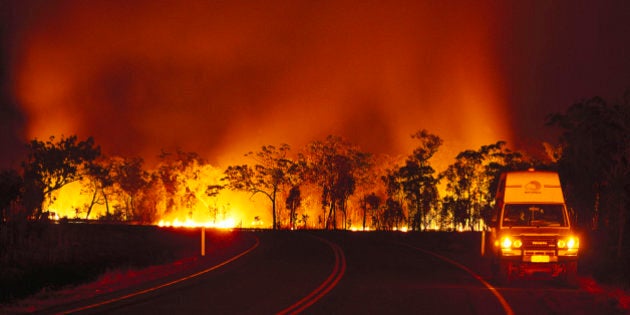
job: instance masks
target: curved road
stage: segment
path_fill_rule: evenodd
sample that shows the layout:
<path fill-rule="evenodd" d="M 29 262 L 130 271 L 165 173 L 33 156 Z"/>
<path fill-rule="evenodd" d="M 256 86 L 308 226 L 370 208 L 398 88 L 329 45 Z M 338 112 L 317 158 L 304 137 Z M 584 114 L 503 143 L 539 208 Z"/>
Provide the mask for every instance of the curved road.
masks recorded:
<path fill-rule="evenodd" d="M 180 278 L 127 293 L 124 298 L 86 302 L 82 306 L 64 309 L 81 313 L 152 314 L 353 314 L 361 313 L 380 314 L 414 313 L 443 314 L 611 314 L 620 313 L 609 303 L 578 289 L 568 288 L 549 281 L 526 282 L 496 289 L 479 268 L 470 268 L 476 263 L 451 260 L 447 254 L 435 253 L 423 239 L 401 234 L 383 233 L 318 232 L 285 232 L 243 232 L 246 242 L 240 245 L 239 250 L 214 259 L 207 267 L 185 278 Z"/>

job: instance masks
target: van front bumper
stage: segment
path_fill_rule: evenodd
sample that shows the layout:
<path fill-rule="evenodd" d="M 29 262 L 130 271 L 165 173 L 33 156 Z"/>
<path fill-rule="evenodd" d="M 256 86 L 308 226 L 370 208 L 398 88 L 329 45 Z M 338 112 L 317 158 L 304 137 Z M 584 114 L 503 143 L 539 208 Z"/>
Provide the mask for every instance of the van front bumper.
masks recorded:
<path fill-rule="evenodd" d="M 568 256 L 550 255 L 546 255 L 539 253 L 536 255 L 523 255 L 522 251 L 517 255 L 502 255 L 500 258 L 501 263 L 506 265 L 509 274 L 513 275 L 524 276 L 530 276 L 534 274 L 545 273 L 555 277 L 564 273 L 572 263 L 577 264 L 578 258 L 577 254 Z"/>
<path fill-rule="evenodd" d="M 536 263 L 549 263 L 571 261 L 576 261 L 578 257 L 578 249 L 548 250 L 541 250 L 501 249 L 501 258 L 513 261 Z"/>

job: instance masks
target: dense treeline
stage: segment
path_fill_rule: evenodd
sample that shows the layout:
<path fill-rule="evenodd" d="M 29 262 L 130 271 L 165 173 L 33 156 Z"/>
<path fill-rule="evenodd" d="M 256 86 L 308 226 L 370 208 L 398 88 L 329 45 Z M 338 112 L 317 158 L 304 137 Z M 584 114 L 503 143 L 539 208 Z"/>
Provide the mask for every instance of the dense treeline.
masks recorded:
<path fill-rule="evenodd" d="M 606 231 L 619 257 L 627 245 L 629 213 L 628 206 L 629 186 L 628 166 L 630 141 L 628 98 L 611 105 L 599 97 L 573 104 L 566 112 L 550 115 L 546 122 L 551 131 L 562 131 L 556 144 L 545 143 L 548 159 L 533 159 L 523 152 L 513 152 L 501 141 L 459 153 L 445 170 L 438 173 L 432 166 L 431 159 L 444 142 L 440 137 L 424 129 L 412 134 L 418 146 L 405 158 L 372 155 L 336 135 L 313 141 L 294 153 L 288 144 L 263 146 L 259 151 L 248 153 L 250 164 L 232 165 L 223 170 L 212 167 L 197 154 L 180 151 L 174 153 L 162 152 L 159 165 L 152 169 L 146 169 L 141 158 L 105 157 L 92 138 L 81 141 L 75 136 L 58 139 L 51 137 L 48 141 L 33 140 L 26 145 L 28 154 L 18 170 L 5 170 L 0 173 L 0 218 L 3 230 L 13 222 L 48 220 L 52 215 L 46 207 L 59 197 L 58 191 L 70 183 L 81 182 L 81 194 L 91 196 L 90 201 L 74 210 L 77 218 L 151 224 L 169 214 L 184 210 L 192 217 L 199 207 L 217 219 L 230 211 L 229 203 L 218 204 L 216 197 L 227 191 L 238 191 L 264 197 L 257 207 L 271 212 L 271 228 L 369 229 L 383 230 L 406 229 L 419 231 L 429 229 L 452 230 L 456 229 L 481 230 L 493 204 L 493 195 L 499 174 L 505 170 L 533 168 L 559 170 L 568 202 L 579 225 L 584 228 Z M 96 214 L 92 211 L 97 206 L 104 210 Z"/>
<path fill-rule="evenodd" d="M 559 127 L 563 132 L 560 139 L 559 146 L 554 149 L 552 155 L 562 178 L 565 181 L 567 200 L 576 212 L 578 224 L 596 230 L 606 230 L 618 239 L 616 249 L 620 255 L 623 249 L 622 242 L 627 236 L 629 218 L 630 176 L 630 91 L 621 103 L 609 105 L 602 98 L 595 98 L 573 105 L 563 114 L 550 115 L 547 124 Z"/>
<path fill-rule="evenodd" d="M 525 168 L 537 162 L 524 159 L 522 154 L 508 150 L 504 141 L 481 147 L 478 151 L 468 150 L 459 154 L 455 163 L 442 173 L 437 173 L 429 161 L 442 144 L 442 139 L 422 129 L 411 136 L 420 143 L 410 155 L 401 161 L 385 156 L 375 156 L 358 148 L 340 137 L 334 136 L 312 142 L 296 154 L 290 155 L 290 145 L 265 145 L 259 151 L 245 154 L 253 163 L 229 166 L 223 171 L 214 168 L 194 153 L 179 151 L 172 153 L 162 152 L 159 164 L 152 170 L 145 169 L 142 158 L 105 157 L 91 138 L 81 141 L 75 136 L 56 140 L 53 136 L 48 141 L 33 140 L 28 145 L 28 156 L 19 169 L 2 171 L 2 223 L 58 219 L 49 207 L 59 198 L 68 198 L 67 193 L 61 194 L 60 190 L 70 183 L 80 183 L 81 190 L 73 193 L 89 196 L 88 201 L 74 211 L 74 219 L 96 218 L 101 220 L 145 224 L 151 224 L 171 213 L 182 212 L 191 218 L 200 201 L 209 200 L 227 190 L 242 191 L 251 195 L 262 194 L 269 203 L 257 207 L 271 209 L 271 228 L 306 228 L 343 229 L 354 228 L 383 230 L 404 229 L 418 230 L 435 229 L 483 229 L 483 215 L 492 202 L 491 183 L 502 170 Z M 214 211 L 214 218 L 219 216 L 219 205 L 207 206 L 200 209 Z M 440 195 L 439 186 L 445 182 L 444 196 Z M 97 214 L 92 211 L 98 206 L 105 211 Z"/>

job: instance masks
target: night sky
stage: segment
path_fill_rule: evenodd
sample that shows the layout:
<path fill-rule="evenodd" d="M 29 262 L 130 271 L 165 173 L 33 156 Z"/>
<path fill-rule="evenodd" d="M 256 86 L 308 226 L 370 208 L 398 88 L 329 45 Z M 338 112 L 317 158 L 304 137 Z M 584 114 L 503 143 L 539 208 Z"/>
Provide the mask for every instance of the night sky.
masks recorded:
<path fill-rule="evenodd" d="M 505 140 L 512 149 L 540 150 L 542 140 L 555 140 L 543 121 L 549 113 L 562 112 L 575 102 L 597 96 L 613 101 L 621 98 L 630 85 L 630 4 L 626 1 L 354 1 L 171 1 L 151 0 L 119 1 L 103 0 L 81 1 L 0 0 L 2 35 L 0 79 L 2 84 L 0 167 L 14 166 L 20 161 L 20 145 L 30 139 L 77 134 L 81 139 L 92 135 L 107 155 L 140 156 L 151 162 L 162 149 L 195 151 L 215 164 L 226 165 L 263 145 L 287 143 L 296 149 L 313 140 L 333 134 L 342 136 L 369 152 L 408 155 L 416 144 L 409 135 L 422 128 L 443 137 L 442 164 L 449 163 L 459 151 Z"/>

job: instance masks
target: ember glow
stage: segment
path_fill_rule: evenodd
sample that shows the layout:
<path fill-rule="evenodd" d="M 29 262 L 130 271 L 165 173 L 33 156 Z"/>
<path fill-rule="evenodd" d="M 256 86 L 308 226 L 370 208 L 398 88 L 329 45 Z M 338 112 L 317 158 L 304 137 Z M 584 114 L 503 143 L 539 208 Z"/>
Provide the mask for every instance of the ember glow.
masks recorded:
<path fill-rule="evenodd" d="M 199 175 L 194 177 L 179 173 L 184 182 L 180 184 L 172 199 L 167 198 L 163 191 L 158 191 L 157 203 L 154 207 L 157 219 L 154 224 L 166 227 L 190 227 L 232 228 L 236 227 L 255 228 L 269 228 L 271 220 L 267 202 L 247 193 L 223 190 L 216 196 L 207 196 L 206 191 L 207 185 L 218 185 L 223 175 L 223 170 L 207 165 L 194 165 L 187 171 Z M 85 188 L 89 186 L 84 182 L 75 182 L 65 186 L 54 194 L 52 200 L 43 206 L 54 219 L 64 218 L 75 219 L 97 219 L 106 217 L 108 209 L 102 200 L 96 203 L 88 216 L 87 209 L 93 197 L 93 193 Z M 124 205 L 120 205 L 121 199 L 119 187 L 108 188 L 109 213 L 129 219 L 129 214 Z M 195 196 L 191 199 L 182 199 L 183 195 Z"/>
<path fill-rule="evenodd" d="M 181 223 L 177 218 L 172 222 L 168 221 L 160 220 L 157 225 L 161 227 L 173 227 L 177 228 L 181 227 L 190 228 L 204 227 L 209 228 L 217 228 L 224 229 L 237 227 L 237 224 L 234 219 L 230 218 L 216 222 L 209 221 L 203 222 L 199 222 L 189 219 Z"/>

